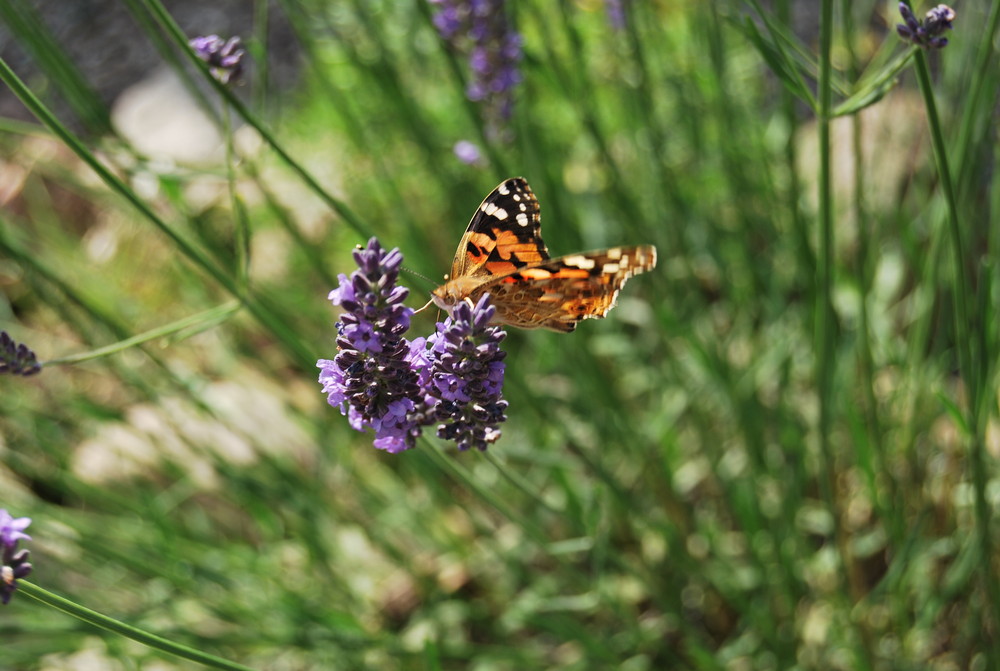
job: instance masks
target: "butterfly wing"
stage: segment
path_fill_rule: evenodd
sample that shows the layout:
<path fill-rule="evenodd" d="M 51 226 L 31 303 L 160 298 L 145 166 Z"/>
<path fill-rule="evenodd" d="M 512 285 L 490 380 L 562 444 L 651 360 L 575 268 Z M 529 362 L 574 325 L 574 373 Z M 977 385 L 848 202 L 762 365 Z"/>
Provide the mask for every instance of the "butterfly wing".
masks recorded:
<path fill-rule="evenodd" d="M 489 292 L 497 312 L 494 321 L 522 328 L 544 328 L 561 332 L 571 332 L 582 319 L 604 317 L 615 304 L 619 292 L 629 278 L 656 267 L 656 249 L 650 245 L 620 247 L 544 260 L 524 266 L 515 271 L 481 283 L 471 293 L 471 298 L 475 303 L 484 292 Z"/>
<path fill-rule="evenodd" d="M 528 265 L 548 259 L 549 255 L 541 237 L 539 204 L 526 181 L 521 177 L 506 179 L 486 197 L 477 210 L 469 224 L 456 252 L 450 274 L 450 279 L 472 276 L 496 276 L 513 272 Z"/>

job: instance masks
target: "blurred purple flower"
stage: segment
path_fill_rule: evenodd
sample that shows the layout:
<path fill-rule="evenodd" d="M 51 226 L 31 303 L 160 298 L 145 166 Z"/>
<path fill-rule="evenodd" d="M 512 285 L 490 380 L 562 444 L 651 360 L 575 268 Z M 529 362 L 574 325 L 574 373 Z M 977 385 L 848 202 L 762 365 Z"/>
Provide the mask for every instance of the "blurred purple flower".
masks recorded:
<path fill-rule="evenodd" d="M 437 326 L 437 332 L 428 338 L 426 356 L 429 366 L 429 373 L 423 386 L 425 421 L 439 423 L 437 435 L 443 439 L 454 440 L 462 451 L 475 447 L 483 452 L 501 436 L 499 424 L 506 420 L 504 412 L 508 404 L 501 396 L 505 367 L 503 360 L 506 353 L 499 347 L 506 334 L 500 327 L 488 325 L 496 312 L 485 293 L 474 307 L 468 300 L 456 305 L 451 316 Z"/>
<path fill-rule="evenodd" d="M 626 16 L 628 0 L 605 0 L 604 4 L 607 17 L 609 22 L 613 29 L 618 30 L 623 30 L 626 26 Z"/>
<path fill-rule="evenodd" d="M 433 22 L 441 35 L 456 52 L 467 54 L 472 74 L 466 93 L 468 99 L 481 104 L 488 134 L 504 140 L 509 134 L 507 126 L 513 110 L 513 91 L 521 79 L 519 64 L 522 58 L 522 38 L 513 28 L 508 20 L 505 0 L 428 0 L 439 8 Z"/>
<path fill-rule="evenodd" d="M 23 531 L 31 522 L 30 518 L 13 518 L 6 509 L 0 509 L 0 603 L 6 605 L 17 587 L 17 580 L 25 577 L 31 573 L 32 567 L 28 560 L 30 553 L 27 549 L 17 550 L 19 540 L 28 540 L 32 539 Z"/>
<path fill-rule="evenodd" d="M 480 165 L 482 162 L 482 156 L 479 148 L 475 143 L 463 140 L 456 143 L 453 148 L 454 155 L 462 162 L 468 165 Z"/>
<path fill-rule="evenodd" d="M 26 517 L 22 518 L 13 518 L 6 509 L 0 509 L 0 543 L 5 547 L 13 547 L 20 540 L 31 540 L 31 537 L 22 532 L 31 524 L 31 519 Z"/>
<path fill-rule="evenodd" d="M 358 268 L 350 276 L 340 275 L 338 288 L 330 292 L 329 300 L 345 310 L 337 324 L 339 352 L 334 360 L 319 359 L 317 365 L 321 370 L 319 378 L 330 405 L 339 408 L 356 430 L 371 428 L 375 431 L 374 447 L 395 453 L 412 448 L 421 429 L 406 418 L 420 396 L 417 375 L 410 363 L 411 345 L 402 335 L 408 330 L 413 310 L 403 305 L 409 290 L 395 285 L 403 258 L 398 249 L 386 252 L 373 237 L 367 247 L 353 252 Z"/>
<path fill-rule="evenodd" d="M 948 44 L 948 39 L 941 36 L 944 31 L 952 28 L 952 22 L 956 19 L 956 14 L 953 9 L 946 5 L 940 4 L 928 11 L 923 21 L 919 21 L 905 2 L 899 2 L 899 11 L 905 23 L 896 25 L 897 32 L 902 39 L 924 49 L 943 48 Z"/>
<path fill-rule="evenodd" d="M 223 84 L 227 84 L 231 81 L 238 82 L 242 74 L 243 68 L 243 60 L 246 53 L 238 36 L 224 40 L 217 35 L 210 35 L 196 37 L 189 41 L 189 45 L 195 52 L 198 57 L 209 65 L 212 75 Z"/>
<path fill-rule="evenodd" d="M 7 373 L 17 375 L 28 376 L 36 374 L 42 369 L 37 360 L 36 354 L 25 345 L 16 343 L 6 331 L 0 331 L 0 374 Z"/>

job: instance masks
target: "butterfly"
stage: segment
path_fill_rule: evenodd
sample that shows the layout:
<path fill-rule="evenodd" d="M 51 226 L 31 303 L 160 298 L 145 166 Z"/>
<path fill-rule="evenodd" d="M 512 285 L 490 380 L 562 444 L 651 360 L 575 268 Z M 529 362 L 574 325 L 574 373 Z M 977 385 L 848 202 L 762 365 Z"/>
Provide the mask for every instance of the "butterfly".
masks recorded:
<path fill-rule="evenodd" d="M 582 319 L 605 317 L 615 303 L 620 290 L 630 277 L 655 268 L 657 250 L 651 245 L 618 247 L 551 258 L 541 236 L 539 203 L 524 178 L 516 177 L 505 180 L 487 196 L 473 216 L 460 242 L 446 283 L 434 290 L 431 300 L 442 309 L 448 311 L 461 301 L 468 299 L 475 303 L 487 291 L 497 312 L 492 322 L 523 328 L 542 328 L 571 333 Z"/>

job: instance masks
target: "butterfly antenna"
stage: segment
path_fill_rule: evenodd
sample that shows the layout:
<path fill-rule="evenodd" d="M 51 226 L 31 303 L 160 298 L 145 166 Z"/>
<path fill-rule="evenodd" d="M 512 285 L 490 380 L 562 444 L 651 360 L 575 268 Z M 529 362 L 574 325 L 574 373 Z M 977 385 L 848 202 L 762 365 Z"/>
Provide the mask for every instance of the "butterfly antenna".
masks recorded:
<path fill-rule="evenodd" d="M 424 280 L 430 284 L 435 285 L 439 284 L 439 283 L 418 272 L 415 271 L 404 266 L 400 269 L 404 272 L 410 275 Z"/>

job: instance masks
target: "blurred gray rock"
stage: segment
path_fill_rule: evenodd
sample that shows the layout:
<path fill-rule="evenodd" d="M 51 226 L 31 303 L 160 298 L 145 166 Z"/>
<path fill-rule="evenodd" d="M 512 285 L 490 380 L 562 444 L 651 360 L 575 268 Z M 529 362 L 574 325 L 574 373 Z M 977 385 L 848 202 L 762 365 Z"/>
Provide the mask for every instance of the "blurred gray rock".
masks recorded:
<path fill-rule="evenodd" d="M 156 72 L 163 64 L 163 59 L 123 0 L 16 0 L 6 3 L 8 11 L 29 12 L 42 22 L 56 43 L 62 45 L 75 67 L 79 69 L 106 110 L 124 90 Z M 247 43 L 253 36 L 253 14 L 255 3 L 244 0 L 164 0 L 164 5 L 188 37 L 213 34 L 225 37 L 240 35 Z M 266 51 L 268 60 L 269 87 L 287 91 L 297 80 L 299 68 L 299 47 L 289 24 L 274 2 L 270 2 Z M 0 18 L 0 56 L 70 125 L 78 128 L 78 121 L 69 116 L 71 109 L 49 84 L 29 50 L 17 42 L 10 27 Z M 32 116 L 5 86 L 0 91 L 0 115 L 30 121 Z M 252 58 L 248 58 L 244 79 L 252 84 L 236 89 L 240 95 L 247 96 L 254 80 L 256 68 Z"/>

